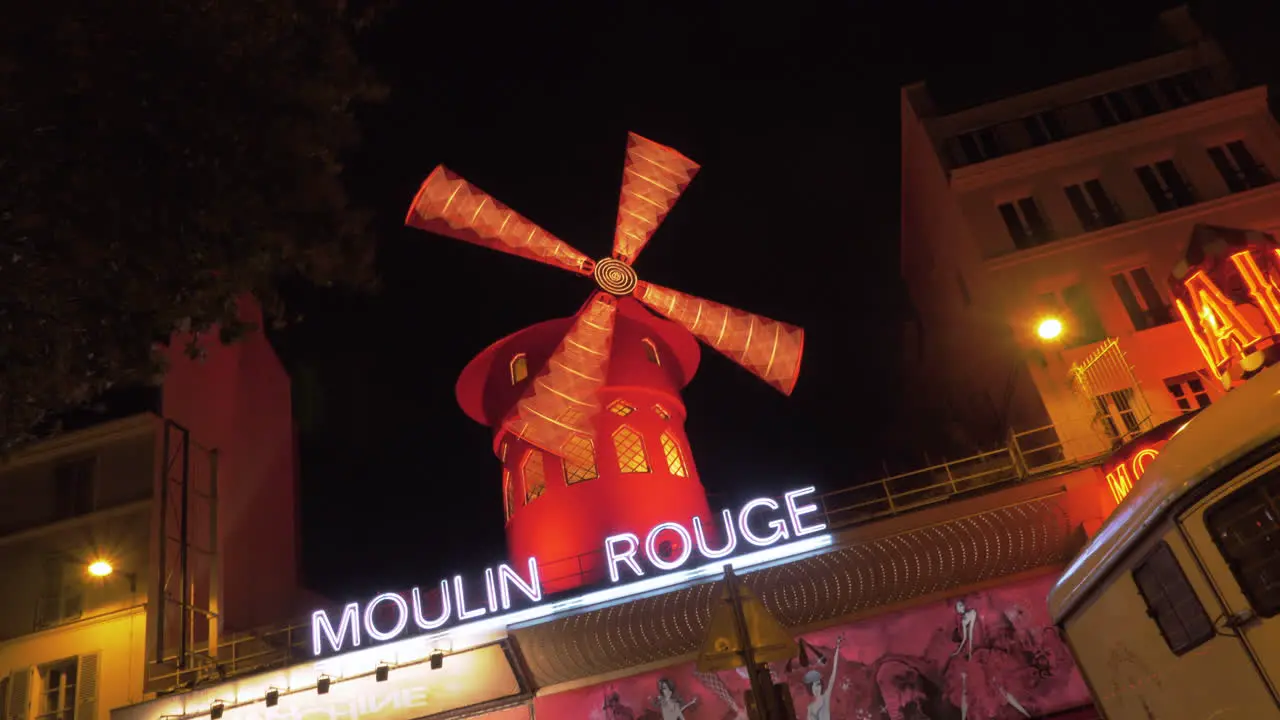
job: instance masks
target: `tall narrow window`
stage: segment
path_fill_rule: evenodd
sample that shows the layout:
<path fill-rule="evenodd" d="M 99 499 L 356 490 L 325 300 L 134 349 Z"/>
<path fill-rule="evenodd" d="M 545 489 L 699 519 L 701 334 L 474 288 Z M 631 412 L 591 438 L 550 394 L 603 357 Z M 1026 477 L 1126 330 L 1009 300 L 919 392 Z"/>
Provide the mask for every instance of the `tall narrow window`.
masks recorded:
<path fill-rule="evenodd" d="M 1023 124 L 1033 145 L 1038 146 L 1063 139 L 1065 134 L 1056 114 L 1053 110 L 1049 110 L 1023 118 Z"/>
<path fill-rule="evenodd" d="M 968 164 L 977 163 L 999 157 L 1005 153 L 993 128 L 986 128 L 958 135 L 957 141 Z"/>
<path fill-rule="evenodd" d="M 74 720 L 75 714 L 78 662 L 76 658 L 70 658 L 40 668 L 39 674 L 41 695 L 39 703 L 39 712 L 36 716 L 37 720 Z"/>
<path fill-rule="evenodd" d="M 1205 408 L 1211 404 L 1211 400 L 1201 378 L 1194 374 L 1169 378 L 1164 381 L 1166 387 L 1181 411 L 1185 414 L 1197 409 Z"/>
<path fill-rule="evenodd" d="M 618 461 L 619 470 L 623 473 L 648 473 L 650 470 L 645 451 L 643 439 L 637 432 L 626 426 L 621 426 L 613 433 L 613 440 Z"/>
<path fill-rule="evenodd" d="M 1136 330 L 1140 331 L 1172 322 L 1172 314 L 1168 305 L 1160 294 L 1146 268 L 1137 268 L 1128 272 L 1112 275 L 1111 281 Z"/>
<path fill-rule="evenodd" d="M 678 442 L 673 438 L 669 432 L 664 431 L 660 437 L 661 444 L 667 465 L 670 472 L 673 476 L 682 477 L 687 477 L 687 471 Z"/>
<path fill-rule="evenodd" d="M 655 364 L 661 365 L 660 357 L 656 346 L 652 340 L 648 338 L 642 338 L 641 342 L 644 346 L 646 356 L 649 361 Z"/>
<path fill-rule="evenodd" d="M 1091 99 L 1090 104 L 1100 124 L 1104 126 L 1110 126 L 1130 121 L 1134 118 L 1134 113 L 1127 99 L 1121 91 L 1115 91 Z"/>
<path fill-rule="evenodd" d="M 1016 246 L 1020 249 L 1026 249 L 1046 243 L 1054 239 L 1053 234 L 1033 197 L 1025 197 L 1011 203 L 1005 203 L 998 206 L 998 210 Z"/>
<path fill-rule="evenodd" d="M 52 555 L 45 558 L 40 596 L 36 610 L 36 626 L 41 628 L 80 618 L 82 613 L 82 597 L 77 575 L 69 570 L 67 560 L 60 556 Z"/>
<path fill-rule="evenodd" d="M 1085 231 L 1090 231 L 1119 224 L 1124 220 L 1119 208 L 1106 192 L 1099 180 L 1093 179 L 1080 184 L 1067 186 L 1064 191 L 1074 212 L 1080 221 Z"/>
<path fill-rule="evenodd" d="M 563 448 L 563 465 L 566 484 L 571 485 L 584 481 L 597 478 L 598 474 L 593 443 L 591 439 L 582 435 L 573 435 L 565 444 Z"/>
<path fill-rule="evenodd" d="M 1191 75 L 1185 73 L 1157 80 L 1157 85 L 1170 107 L 1175 109 L 1199 101 L 1202 96 Z"/>
<path fill-rule="evenodd" d="M 1120 439 L 1138 431 L 1140 427 L 1140 421 L 1133 403 L 1134 392 L 1130 387 L 1120 390 L 1104 393 L 1093 398 L 1098 414 L 1096 419 L 1101 423 L 1104 432 L 1107 437 L 1113 439 Z"/>
<path fill-rule="evenodd" d="M 509 470 L 503 469 L 503 481 L 504 503 L 506 519 L 509 520 L 513 515 L 517 507 L 516 492 L 513 486 L 511 474 Z"/>
<path fill-rule="evenodd" d="M 1231 192 L 1240 192 L 1270 184 L 1274 180 L 1267 168 L 1256 160 L 1243 141 L 1234 141 L 1221 146 L 1209 147 L 1207 152 L 1215 167 L 1223 178 Z"/>
<path fill-rule="evenodd" d="M 521 470 L 526 504 L 538 498 L 546 491 L 546 480 L 543 456 L 540 451 L 530 449 L 522 461 Z"/>
<path fill-rule="evenodd" d="M 1152 90 L 1151 86 L 1144 84 L 1130 88 L 1136 103 L 1140 115 L 1145 116 L 1154 115 L 1161 112 L 1160 106 Z"/>
<path fill-rule="evenodd" d="M 1148 609 L 1148 614 L 1156 624 L 1171 651 L 1180 655 L 1214 637 L 1214 626 L 1168 545 L 1162 541 L 1156 548 L 1133 572 L 1133 579 Z"/>
<path fill-rule="evenodd" d="M 1258 478 L 1234 491 L 1205 512 L 1205 522 L 1214 541 L 1253 610 L 1264 619 L 1280 614 L 1280 544 L 1275 541 L 1280 532 L 1280 469 L 1273 468 Z"/>
<path fill-rule="evenodd" d="M 55 501 L 56 517 L 64 520 L 93 512 L 95 506 L 94 495 L 94 472 L 97 458 L 89 457 L 62 463 L 55 468 Z"/>
<path fill-rule="evenodd" d="M 1191 205 L 1195 203 L 1194 191 L 1171 160 L 1164 160 L 1151 165 L 1135 168 L 1136 175 L 1158 212 L 1166 212 Z"/>
<path fill-rule="evenodd" d="M 524 353 L 518 353 L 511 358 L 510 365 L 510 372 L 511 382 L 513 385 L 525 380 L 528 375 L 527 358 Z"/>
<path fill-rule="evenodd" d="M 1087 288 L 1079 283 L 1063 289 L 1062 299 L 1073 319 L 1073 326 L 1068 333 L 1071 347 L 1099 342 L 1105 338 L 1105 332 L 1100 318 L 1088 294 Z"/>

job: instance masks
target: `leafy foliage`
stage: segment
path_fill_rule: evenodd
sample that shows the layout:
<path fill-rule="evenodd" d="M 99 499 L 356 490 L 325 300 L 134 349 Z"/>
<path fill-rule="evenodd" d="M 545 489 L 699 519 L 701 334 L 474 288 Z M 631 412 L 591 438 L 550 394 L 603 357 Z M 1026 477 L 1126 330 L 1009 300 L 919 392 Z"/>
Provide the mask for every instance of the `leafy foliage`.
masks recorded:
<path fill-rule="evenodd" d="M 343 0 L 68 0 L 21 4 L 0 30 L 0 348 L 0 445 L 11 446 L 45 417 L 82 402 L 111 387 L 151 380 L 159 369 L 153 348 L 179 328 L 202 330 L 217 325 L 225 342 L 248 329 L 235 321 L 235 298 L 252 292 L 277 322 L 284 318 L 280 288 L 297 281 L 364 287 L 372 282 L 372 247 L 365 216 L 349 207 L 339 160 L 359 142 L 353 108 L 382 94 L 353 49 L 358 23 Z"/>

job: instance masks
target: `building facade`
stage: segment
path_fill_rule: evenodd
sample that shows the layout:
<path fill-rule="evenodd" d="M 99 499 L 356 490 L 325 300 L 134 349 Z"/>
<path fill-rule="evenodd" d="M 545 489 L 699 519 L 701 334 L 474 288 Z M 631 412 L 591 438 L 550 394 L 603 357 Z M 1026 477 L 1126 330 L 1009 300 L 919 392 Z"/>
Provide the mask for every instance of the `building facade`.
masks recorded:
<path fill-rule="evenodd" d="M 106 720 L 112 708 L 142 701 L 157 687 L 170 687 L 199 667 L 217 665 L 219 635 L 293 617 L 301 605 L 296 573 L 294 448 L 288 377 L 261 333 L 232 346 L 219 346 L 215 333 L 197 342 L 205 357 L 195 361 L 186 356 L 187 338 L 175 338 L 169 356 L 171 370 L 160 387 L 138 393 L 135 400 L 74 430 L 19 451 L 0 465 L 0 707 L 5 720 Z M 245 303 L 246 319 L 261 321 L 256 305 Z"/>
<path fill-rule="evenodd" d="M 926 409 L 971 432 L 957 441 L 981 446 L 1013 430 L 1052 424 L 1068 458 L 1088 458 L 1182 413 L 1193 412 L 1224 392 L 1176 309 L 1169 285 L 1198 226 L 1272 231 L 1280 225 L 1280 187 L 1272 181 L 1280 165 L 1280 131 L 1268 110 L 1266 87 L 1239 87 L 1220 47 L 1200 32 L 1184 6 L 1161 15 L 1161 26 L 1182 48 L 1113 70 L 957 112 L 938 112 L 923 84 L 902 90 L 902 267 L 918 318 L 907 335 L 907 361 Z"/>

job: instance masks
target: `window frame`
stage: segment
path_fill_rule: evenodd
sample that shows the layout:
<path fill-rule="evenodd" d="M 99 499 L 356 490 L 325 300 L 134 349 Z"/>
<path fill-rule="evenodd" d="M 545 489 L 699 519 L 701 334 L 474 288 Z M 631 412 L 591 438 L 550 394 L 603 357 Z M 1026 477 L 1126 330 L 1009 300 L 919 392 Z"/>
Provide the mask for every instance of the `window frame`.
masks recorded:
<path fill-rule="evenodd" d="M 1216 628 L 1213 621 L 1173 550 L 1166 541 L 1161 540 L 1134 565 L 1129 574 L 1146 609 L 1146 614 L 1155 626 L 1166 646 L 1176 657 L 1180 657 L 1202 646 L 1217 636 Z M 1159 619 L 1151 602 L 1138 579 L 1139 572 L 1147 567 L 1157 555 L 1162 553 L 1166 554 L 1183 585 L 1195 602 L 1200 614 L 1203 618 L 1206 630 L 1202 631 L 1202 635 L 1193 636 L 1188 632 L 1188 643 L 1185 647 L 1175 648 Z"/>
<path fill-rule="evenodd" d="M 512 387 L 528 379 L 528 361 L 526 353 L 521 352 L 514 354 L 509 362 L 509 375 Z"/>
<path fill-rule="evenodd" d="M 1280 465 L 1273 464 L 1271 467 L 1234 489 L 1205 509 L 1201 516 L 1207 533 L 1210 537 L 1246 601 L 1260 619 L 1269 619 L 1280 614 L 1280 592 L 1270 604 L 1265 605 L 1259 602 L 1253 591 L 1252 585 L 1241 581 L 1242 574 L 1238 562 L 1228 553 L 1212 523 L 1213 516 L 1223 511 L 1233 499 L 1244 496 L 1250 492 L 1258 493 L 1263 483 L 1273 478 L 1280 480 Z M 1241 474 L 1249 474 L 1254 469 L 1250 469 Z M 1263 460 L 1264 465 L 1270 460 Z"/>

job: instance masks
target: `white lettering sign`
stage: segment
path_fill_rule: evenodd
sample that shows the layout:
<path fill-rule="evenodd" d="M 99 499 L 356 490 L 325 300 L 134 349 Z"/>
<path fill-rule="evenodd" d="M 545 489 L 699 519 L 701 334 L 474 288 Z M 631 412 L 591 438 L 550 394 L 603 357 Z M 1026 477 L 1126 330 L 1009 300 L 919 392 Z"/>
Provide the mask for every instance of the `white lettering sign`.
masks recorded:
<path fill-rule="evenodd" d="M 624 576 L 633 579 L 646 577 L 645 565 L 660 573 L 706 576 L 699 569 L 676 573 L 696 555 L 711 561 L 732 556 L 738 548 L 738 537 L 756 549 L 770 548 L 788 540 L 795 540 L 824 531 L 827 526 L 820 522 L 805 523 L 805 516 L 820 512 L 816 504 L 799 505 L 800 498 L 816 493 L 814 486 L 786 492 L 781 503 L 769 498 L 758 498 L 743 505 L 735 516 L 728 508 L 721 512 L 717 529 L 721 535 L 720 546 L 713 548 L 701 517 L 691 517 L 689 525 L 668 521 L 653 526 L 642 538 L 630 531 L 606 537 L 603 550 L 611 583 L 620 583 Z M 536 559 L 528 558 L 527 580 L 505 563 L 483 570 L 484 602 L 467 599 L 461 574 L 439 582 L 438 605 L 426 613 L 420 588 L 411 588 L 408 602 L 400 593 L 380 593 L 365 605 L 362 616 L 358 602 L 343 606 L 336 629 L 327 611 L 317 609 L 312 616 L 313 654 L 358 648 L 364 636 L 378 642 L 392 641 L 408 630 L 410 618 L 420 631 L 438 633 L 457 623 L 503 623 L 514 616 L 497 616 L 513 609 L 513 588 L 530 603 L 542 603 L 543 597 Z M 811 539 L 803 543 L 789 543 L 785 549 L 755 551 L 754 555 L 800 552 L 830 543 L 827 536 L 821 541 Z M 559 600 L 541 609 L 550 612 L 581 604 L 573 600 Z M 646 589 L 630 586 L 607 591 L 612 598 Z M 545 616 L 535 608 L 517 614 Z M 762 519 L 765 532 L 759 535 Z"/>

